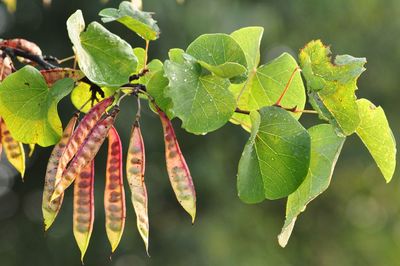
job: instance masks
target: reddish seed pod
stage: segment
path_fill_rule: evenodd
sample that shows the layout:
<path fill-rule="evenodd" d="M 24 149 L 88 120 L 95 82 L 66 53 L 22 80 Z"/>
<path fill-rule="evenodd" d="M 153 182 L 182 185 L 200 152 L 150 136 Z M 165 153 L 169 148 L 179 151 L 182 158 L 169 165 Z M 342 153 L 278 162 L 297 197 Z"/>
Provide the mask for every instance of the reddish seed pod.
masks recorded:
<path fill-rule="evenodd" d="M 23 178 L 25 170 L 25 154 L 24 149 L 22 143 L 19 142 L 14 139 L 11 135 L 3 119 L 2 118 L 0 127 L 1 131 L 1 138 L 2 146 L 6 154 L 8 160 L 21 174 L 22 178 Z"/>
<path fill-rule="evenodd" d="M 38 55 L 41 56 L 42 54 L 42 52 L 38 45 L 32 42 L 28 41 L 24 39 L 19 38 L 15 38 L 15 39 L 4 40 L 0 42 L 0 46 L 2 47 L 6 47 L 15 49 L 19 49 L 34 55 Z"/>
<path fill-rule="evenodd" d="M 50 200 L 55 188 L 55 177 L 57 170 L 59 160 L 65 150 L 66 145 L 68 142 L 73 132 L 76 123 L 78 118 L 78 114 L 75 114 L 71 119 L 66 127 L 64 131 L 61 139 L 55 147 L 54 147 L 49 159 L 47 166 L 43 193 L 42 204 L 42 212 L 43 214 L 45 231 L 47 231 L 54 221 L 61 207 L 63 199 L 63 194 L 57 199 L 51 202 Z"/>
<path fill-rule="evenodd" d="M 23 39 L 19 38 L 15 38 L 15 39 L 4 40 L 0 42 L 0 47 L 5 47 L 9 48 L 18 49 L 31 54 L 33 55 L 42 56 L 42 52 L 38 45 L 30 41 Z"/>
<path fill-rule="evenodd" d="M 53 86 L 55 82 L 61 79 L 66 78 L 70 78 L 74 80 L 75 81 L 77 81 L 84 77 L 84 73 L 79 70 L 77 70 L 69 68 L 55 68 L 57 69 L 43 70 L 40 71 L 41 73 L 45 79 L 48 86 L 51 87 Z"/>
<path fill-rule="evenodd" d="M 148 254 L 149 230 L 148 207 L 148 199 L 146 186 L 144 181 L 145 167 L 145 151 L 144 144 L 139 124 L 135 121 L 131 135 L 127 158 L 126 168 L 127 178 L 131 192 L 131 200 L 136 213 L 138 230 L 145 244 L 146 250 Z"/>
<path fill-rule="evenodd" d="M 74 132 L 67 144 L 65 151 L 61 157 L 59 163 L 56 175 L 56 184 L 60 183 L 62 173 L 64 172 L 68 164 L 77 152 L 79 147 L 81 147 L 85 139 L 102 116 L 105 111 L 114 101 L 114 97 L 110 97 L 105 99 L 97 104 L 87 113 L 79 124 L 77 128 Z"/>
<path fill-rule="evenodd" d="M 9 56 L 4 57 L 3 59 L 2 54 L 1 52 L 0 54 L 0 81 L 4 80 L 7 76 L 11 74 L 14 68 L 13 62 Z"/>
<path fill-rule="evenodd" d="M 196 212 L 196 195 L 194 186 L 190 172 L 185 160 L 182 154 L 178 143 L 176 137 L 174 130 L 170 121 L 164 112 L 159 109 L 156 111 L 158 111 L 161 121 L 164 133 L 165 150 L 167 170 L 171 184 L 176 196 L 178 201 L 187 212 L 191 215 L 192 219 L 192 223 L 194 223 Z"/>
<path fill-rule="evenodd" d="M 4 40 L 0 42 L 0 47 L 5 47 L 22 50 L 23 51 L 29 53 L 33 55 L 42 56 L 42 52 L 38 45 L 32 42 L 28 41 L 24 39 L 17 38 L 15 39 Z M 23 63 L 29 64 L 33 61 L 23 58 L 17 58 Z"/>
<path fill-rule="evenodd" d="M 93 228 L 94 216 L 94 161 L 91 161 L 77 176 L 75 181 L 74 188 L 73 223 L 73 231 L 75 239 L 81 252 L 81 259 L 82 263 L 85 254 L 89 243 Z"/>
<path fill-rule="evenodd" d="M 74 158 L 70 163 L 67 168 L 63 171 L 61 180 L 57 184 L 54 192 L 51 198 L 51 202 L 52 201 L 59 197 L 65 190 L 67 188 L 71 185 L 75 178 L 80 172 L 88 164 L 93 160 L 108 134 L 109 130 L 113 124 L 116 116 L 120 109 L 115 108 L 112 113 L 108 115 L 102 120 L 97 123 L 90 132 L 80 146 Z"/>
<path fill-rule="evenodd" d="M 108 134 L 108 150 L 106 174 L 106 179 L 104 197 L 105 218 L 106 226 L 106 231 L 113 253 L 118 246 L 124 230 L 126 213 L 125 194 L 123 184 L 122 157 L 122 146 L 120 138 L 115 128 L 112 126 Z"/>

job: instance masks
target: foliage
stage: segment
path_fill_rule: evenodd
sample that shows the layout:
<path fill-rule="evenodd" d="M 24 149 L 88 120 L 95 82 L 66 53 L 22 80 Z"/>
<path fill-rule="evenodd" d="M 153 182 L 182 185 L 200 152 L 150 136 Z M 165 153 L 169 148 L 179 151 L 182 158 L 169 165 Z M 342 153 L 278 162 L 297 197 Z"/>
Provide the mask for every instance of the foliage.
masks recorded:
<path fill-rule="evenodd" d="M 145 98 L 161 118 L 164 132 L 167 168 L 172 186 L 180 204 L 194 219 L 196 211 L 196 196 L 191 175 L 181 152 L 169 119 L 176 118 L 182 122 L 182 126 L 188 133 L 205 134 L 219 129 L 230 121 L 251 132 L 239 163 L 237 183 L 239 198 L 247 203 L 252 203 L 288 197 L 285 223 L 278 241 L 282 246 L 286 245 L 298 215 L 304 210 L 307 204 L 325 190 L 329 185 L 335 165 L 346 137 L 356 133 L 364 142 L 388 183 L 391 179 L 395 168 L 396 145 L 383 109 L 375 106 L 366 99 L 356 100 L 357 78 L 365 71 L 365 59 L 344 55 L 333 57 L 329 48 L 318 40 L 309 42 L 300 52 L 298 60 L 286 53 L 260 66 L 260 44 L 263 31 L 261 27 L 242 28 L 230 34 L 208 34 L 200 36 L 184 50 L 174 48 L 169 51 L 169 59 L 163 62 L 156 59 L 147 64 L 148 43 L 158 38 L 159 32 L 158 26 L 149 13 L 140 11 L 128 2 L 122 2 L 119 9 L 107 9 L 100 12 L 103 22 L 118 21 L 146 40 L 146 49 L 134 48 L 96 22 L 91 23 L 86 30 L 82 12 L 78 10 L 67 21 L 68 31 L 80 69 L 86 77 L 75 81 L 77 86 L 71 96 L 75 107 L 89 112 L 88 102 L 111 96 L 118 98 L 108 112 L 98 112 L 99 120 L 90 126 L 78 125 L 86 134 L 68 162 L 60 170 L 63 174 L 51 199 L 59 197 L 72 182 L 90 166 L 114 121 L 110 114 L 119 109 L 119 102 L 126 96 L 134 95 L 139 98 Z M 41 73 L 33 66 L 27 66 L 4 78 L 0 85 L 0 115 L 9 129 L 13 138 L 22 143 L 46 146 L 56 144 L 60 139 L 62 130 L 56 107 L 59 100 L 71 93 L 74 80 L 62 77 L 49 89 Z M 93 185 L 75 182 L 77 206 L 74 213 L 74 233 L 79 232 L 79 222 L 87 226 L 80 231 L 85 235 L 76 238 L 83 257 L 90 237 L 93 220 L 93 203 L 88 207 L 80 201 L 79 190 L 85 191 L 88 201 L 93 202 Z M 147 193 L 144 188 L 144 166 L 133 169 L 129 179 L 142 184 L 139 195 L 135 195 L 135 189 L 131 189 L 134 205 L 140 203 L 140 217 L 145 220 L 147 215 Z M 306 129 L 297 121 L 302 113 L 318 113 L 320 118 L 328 122 Z M 144 147 L 133 149 L 132 165 L 144 163 Z M 121 210 L 111 204 L 108 219 L 125 220 Z M 111 192 L 106 199 L 110 202 L 120 202 L 124 195 L 121 190 L 116 194 Z M 142 229 L 148 223 L 137 220 L 143 223 L 139 228 L 147 248 L 148 228 Z M 304 110 L 306 93 L 313 110 Z M 138 129 L 140 114 L 140 103 L 139 99 L 137 119 L 132 123 Z M 10 49 L 4 41 L 0 45 L 5 56 Z M 118 245 L 119 240 L 112 242 L 112 250 Z M 121 173 L 117 172 L 115 179 L 121 180 Z M 6 153 L 11 162 L 13 156 L 11 152 Z M 117 235 L 123 231 L 123 226 L 119 226 Z M 112 230 L 112 225 L 107 224 L 107 230 Z M 113 155 L 111 145 L 108 152 Z M 5 144 L 6 151 L 12 150 Z"/>

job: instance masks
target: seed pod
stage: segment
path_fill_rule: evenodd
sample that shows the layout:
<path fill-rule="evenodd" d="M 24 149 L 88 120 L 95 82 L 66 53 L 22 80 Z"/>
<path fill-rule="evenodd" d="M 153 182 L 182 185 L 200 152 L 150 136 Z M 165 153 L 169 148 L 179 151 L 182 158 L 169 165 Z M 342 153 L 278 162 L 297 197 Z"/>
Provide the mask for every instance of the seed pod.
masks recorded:
<path fill-rule="evenodd" d="M 126 166 L 127 178 L 131 192 L 131 199 L 133 206 L 135 210 L 137 221 L 137 227 L 140 234 L 145 244 L 146 250 L 148 254 L 149 227 L 148 212 L 148 200 L 146 186 L 144 181 L 145 167 L 145 153 L 144 144 L 139 125 L 136 121 L 132 130 L 128 152 Z"/>
<path fill-rule="evenodd" d="M 4 40 L 0 42 L 0 46 L 12 48 L 22 50 L 31 54 L 41 56 L 42 54 L 42 52 L 38 45 L 32 42 L 28 41 L 24 39 L 19 38 L 15 38 L 15 39 Z"/>
<path fill-rule="evenodd" d="M 87 113 L 79 124 L 77 128 L 74 132 L 69 141 L 63 154 L 60 159 L 56 175 L 56 185 L 60 182 L 61 177 L 67 166 L 67 165 L 78 151 L 79 147 L 81 147 L 85 139 L 99 120 L 107 108 L 107 107 L 111 105 L 114 100 L 114 97 L 110 97 L 97 104 Z"/>
<path fill-rule="evenodd" d="M 4 40 L 0 42 L 0 46 L 3 47 L 7 47 L 15 49 L 18 49 L 36 56 L 42 56 L 42 52 L 38 45 L 32 42 L 19 38 L 14 39 Z M 31 64 L 32 62 L 31 60 L 24 58 L 19 58 L 18 56 L 18 60 L 25 64 Z"/>
<path fill-rule="evenodd" d="M 79 248 L 81 252 L 81 260 L 82 262 L 88 246 L 92 232 L 94 219 L 94 161 L 92 161 L 77 175 L 74 187 L 73 224 L 73 231 L 75 239 Z"/>
<path fill-rule="evenodd" d="M 97 123 L 90 132 L 87 136 L 82 144 L 79 148 L 74 159 L 70 163 L 67 168 L 63 171 L 61 180 L 56 186 L 55 190 L 51 198 L 51 202 L 52 201 L 59 197 L 72 183 L 76 177 L 80 172 L 88 164 L 93 160 L 105 139 L 108 134 L 109 130 L 113 124 L 116 116 L 120 109 L 115 108 L 112 113 L 102 120 Z"/>
<path fill-rule="evenodd" d="M 55 177 L 57 170 L 59 160 L 65 150 L 66 145 L 73 132 L 76 123 L 78 118 L 78 114 L 75 114 L 69 122 L 64 131 L 61 139 L 58 144 L 54 147 L 49 159 L 47 166 L 42 202 L 42 212 L 43 214 L 45 231 L 47 231 L 54 221 L 61 207 L 63 199 L 63 194 L 58 198 L 51 202 L 50 199 L 54 191 L 55 185 Z"/>
<path fill-rule="evenodd" d="M 4 80 L 7 76 L 11 74 L 14 68 L 14 66 L 10 57 L 8 56 L 4 57 L 3 59 L 2 54 L 1 52 L 0 55 L 0 81 Z"/>
<path fill-rule="evenodd" d="M 22 143 L 19 142 L 14 139 L 11 135 L 4 122 L 4 120 L 1 120 L 1 141 L 8 160 L 21 174 L 22 178 L 23 178 L 25 170 L 25 154 L 24 149 Z"/>
<path fill-rule="evenodd" d="M 104 197 L 105 219 L 107 236 L 111 245 L 112 251 L 113 253 L 118 246 L 124 230 L 126 213 L 125 198 L 125 194 L 123 184 L 122 159 L 122 146 L 120 138 L 115 128 L 111 126 L 108 136 L 108 150 L 106 174 L 106 179 Z"/>
<path fill-rule="evenodd" d="M 170 121 L 164 112 L 163 113 L 159 108 L 158 111 L 163 128 L 164 133 L 165 149 L 166 161 L 167 169 L 170 181 L 178 201 L 187 212 L 191 215 L 192 219 L 192 223 L 194 223 L 196 212 L 196 195 L 194 186 L 190 172 L 185 160 L 182 154 L 178 143 L 176 137 L 174 130 Z"/>
<path fill-rule="evenodd" d="M 66 78 L 70 78 L 74 80 L 75 81 L 77 81 L 84 77 L 84 74 L 79 70 L 72 69 L 68 68 L 55 68 L 57 69 L 43 70 L 40 71 L 44 78 L 45 78 L 46 82 L 49 87 L 53 86 L 55 82 L 61 79 Z"/>

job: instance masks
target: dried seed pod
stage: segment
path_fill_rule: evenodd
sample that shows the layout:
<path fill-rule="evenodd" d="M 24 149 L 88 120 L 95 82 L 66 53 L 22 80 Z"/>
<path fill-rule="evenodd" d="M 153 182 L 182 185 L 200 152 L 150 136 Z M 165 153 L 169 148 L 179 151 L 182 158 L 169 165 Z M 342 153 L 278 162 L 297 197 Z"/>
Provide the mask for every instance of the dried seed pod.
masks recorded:
<path fill-rule="evenodd" d="M 22 50 L 22 51 L 38 56 L 42 56 L 42 52 L 38 45 L 32 42 L 19 38 L 15 38 L 17 39 L 13 39 L 5 40 L 1 41 L 0 44 L 1 47 L 5 47 Z M 22 58 L 18 57 L 18 60 L 25 64 L 31 64 L 32 62 L 31 60 L 24 58 Z"/>
<path fill-rule="evenodd" d="M 68 163 L 69 163 L 83 143 L 85 139 L 99 120 L 105 111 L 114 101 L 114 97 L 109 97 L 95 105 L 84 117 L 79 124 L 70 139 L 63 154 L 60 159 L 56 175 L 56 185 L 60 182 L 62 174 L 66 168 Z"/>
<path fill-rule="evenodd" d="M 127 159 L 126 168 L 127 178 L 131 192 L 131 200 L 136 213 L 137 221 L 137 227 L 140 234 L 145 244 L 146 250 L 148 254 L 149 229 L 148 210 L 148 200 L 146 186 L 144 181 L 145 167 L 145 153 L 144 144 L 139 125 L 136 121 L 132 130 L 128 152 Z"/>
<path fill-rule="evenodd" d="M 124 230 L 126 213 L 125 198 L 125 194 L 123 184 L 122 157 L 122 146 L 120 138 L 115 128 L 111 126 L 108 136 L 108 150 L 106 174 L 106 179 L 104 197 L 105 219 L 107 236 L 111 245 L 112 251 L 113 253 L 118 246 Z"/>
<path fill-rule="evenodd" d="M 43 214 L 45 231 L 47 231 L 54 221 L 61 207 L 63 199 L 63 194 L 58 198 L 51 202 L 50 199 L 54 191 L 56 181 L 55 177 L 57 170 L 59 160 L 65 150 L 66 145 L 68 142 L 73 132 L 76 123 L 78 118 L 78 113 L 71 118 L 64 131 L 61 139 L 56 145 L 53 149 L 48 162 L 47 167 L 44 186 L 42 202 L 42 212 Z"/>
<path fill-rule="evenodd" d="M 54 192 L 51 198 L 51 202 L 52 201 L 59 197 L 72 183 L 76 177 L 80 172 L 88 164 L 93 160 L 108 134 L 109 130 L 113 124 L 116 116 L 120 109 L 116 108 L 111 114 L 106 116 L 103 120 L 99 121 L 93 128 L 80 146 L 74 158 L 70 163 L 67 168 L 63 171 L 61 180 L 57 184 Z M 68 151 L 66 150 L 64 153 Z"/>
<path fill-rule="evenodd" d="M 42 54 L 42 52 L 38 45 L 34 43 L 24 39 L 19 38 L 15 38 L 15 39 L 4 40 L 0 42 L 0 46 L 12 48 L 22 50 L 31 54 L 41 56 Z"/>
<path fill-rule="evenodd" d="M 5 56 L 4 59 L 1 52 L 0 55 L 0 81 L 4 80 L 7 76 L 11 74 L 14 68 L 13 62 L 9 56 Z"/>
<path fill-rule="evenodd" d="M 73 221 L 73 231 L 75 239 L 79 248 L 81 252 L 81 260 L 82 262 L 88 246 L 92 232 L 94 219 L 94 161 L 91 161 L 77 176 L 75 181 L 74 188 Z"/>
<path fill-rule="evenodd" d="M 156 111 L 158 111 L 161 121 L 164 133 L 165 149 L 166 161 L 167 169 L 170 181 L 178 201 L 187 212 L 191 215 L 192 219 L 192 223 L 194 223 L 196 212 L 196 195 L 194 186 L 190 172 L 185 160 L 182 154 L 178 143 L 176 137 L 174 130 L 170 121 L 164 112 L 159 109 Z"/>
<path fill-rule="evenodd" d="M 84 77 L 84 73 L 79 70 L 77 70 L 69 68 L 55 68 L 57 69 L 43 70 L 40 71 L 44 78 L 45 78 L 46 82 L 49 87 L 53 86 L 55 82 L 61 79 L 66 78 L 70 78 L 74 80 L 75 81 L 77 81 Z"/>
<path fill-rule="evenodd" d="M 1 120 L 1 141 L 8 160 L 21 174 L 22 178 L 23 178 L 25 170 L 25 154 L 24 149 L 22 143 L 19 142 L 14 139 L 11 135 L 4 122 L 4 120 Z"/>

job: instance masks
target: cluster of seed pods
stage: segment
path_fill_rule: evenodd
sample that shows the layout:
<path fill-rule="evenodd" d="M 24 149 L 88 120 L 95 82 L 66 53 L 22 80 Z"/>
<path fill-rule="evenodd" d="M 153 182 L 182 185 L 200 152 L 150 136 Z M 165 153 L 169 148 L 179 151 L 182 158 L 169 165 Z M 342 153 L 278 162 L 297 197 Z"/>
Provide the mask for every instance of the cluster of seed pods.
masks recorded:
<path fill-rule="evenodd" d="M 113 253 L 118 245 L 122 236 L 125 224 L 126 211 L 125 198 L 125 194 L 123 184 L 122 159 L 122 146 L 120 138 L 115 128 L 111 126 L 108 136 L 108 150 L 105 187 L 104 199 L 106 231 Z"/>
<path fill-rule="evenodd" d="M 108 135 L 108 150 L 104 197 L 105 219 L 106 231 L 113 253 L 120 242 L 124 230 L 126 213 L 125 194 L 123 184 L 122 147 L 120 138 L 114 126 L 115 118 L 119 111 L 118 107 L 113 108 L 111 112 L 106 113 L 106 109 L 113 103 L 114 98 L 110 97 L 100 102 L 89 111 L 74 130 L 78 117 L 77 115 L 72 118 L 65 129 L 61 140 L 54 148 L 49 161 L 46 173 L 42 207 L 46 231 L 50 227 L 60 210 L 65 190 L 74 182 L 74 199 L 73 232 L 81 253 L 82 261 L 88 247 L 93 228 L 94 216 L 94 158 Z M 127 158 L 126 169 L 127 178 L 131 192 L 131 200 L 136 214 L 138 230 L 145 244 L 148 254 L 149 238 L 148 198 L 144 177 L 145 173 L 145 148 L 139 124 L 139 115 L 132 128 Z M 164 112 L 157 108 L 161 121 L 164 133 L 166 161 L 167 169 L 171 184 L 178 201 L 191 216 L 194 223 L 196 213 L 196 195 L 191 175 L 176 139 L 175 133 L 170 121 Z"/>
<path fill-rule="evenodd" d="M 94 218 L 94 161 L 91 161 L 77 174 L 74 186 L 74 193 L 73 216 L 73 231 L 75 239 L 79 248 L 81 252 L 81 259 L 82 263 L 85 254 L 89 243 L 93 228 Z"/>
<path fill-rule="evenodd" d="M 76 154 L 81 147 L 85 140 L 94 128 L 101 118 L 103 114 L 106 110 L 114 101 L 114 97 L 109 97 L 96 105 L 89 111 L 81 121 L 68 142 L 65 150 L 59 161 L 55 179 L 58 190 L 56 194 L 53 193 L 52 200 L 56 198 L 61 195 L 66 188 L 64 184 L 70 185 L 73 179 L 69 182 L 63 182 L 63 187 L 59 184 L 62 176 L 67 167 L 67 165 Z"/>
<path fill-rule="evenodd" d="M 144 180 L 145 168 L 145 152 L 143 139 L 138 121 L 135 121 L 132 129 L 128 151 L 126 167 L 127 178 L 131 192 L 131 199 L 137 218 L 137 228 L 145 244 L 145 245 L 148 254 L 149 230 L 148 207 L 148 199 L 146 187 Z"/>
<path fill-rule="evenodd" d="M 49 161 L 46 173 L 42 207 L 45 226 L 46 230 L 50 227 L 57 215 L 61 207 L 64 192 L 75 180 L 74 191 L 74 208 L 73 227 L 74 235 L 81 252 L 82 261 L 88 246 L 92 230 L 94 218 L 94 200 L 93 202 L 94 170 L 93 166 L 95 156 L 108 134 L 114 123 L 115 118 L 119 111 L 119 107 L 114 107 L 111 112 L 105 114 L 106 110 L 113 102 L 115 98 L 111 97 L 99 103 L 90 110 L 84 117 L 78 125 L 74 132 L 74 128 L 78 118 L 77 114 L 72 118 L 65 129 L 62 137 L 59 143 L 54 148 Z M 122 173 L 117 179 L 121 182 L 117 184 L 118 188 L 111 192 L 112 196 L 119 190 L 121 196 L 120 201 L 121 213 L 118 219 L 125 218 L 125 209 L 123 192 Z M 116 186 L 114 181 L 116 173 L 111 173 L 110 178 L 114 182 L 108 186 L 110 187 Z M 115 144 L 113 144 L 111 153 L 115 154 Z M 108 209 L 115 213 L 115 206 Z M 124 221 L 122 221 L 121 234 L 123 229 Z M 119 172 L 123 172 L 121 163 Z M 114 170 L 111 166 L 109 170 Z M 118 150 L 122 151 L 121 146 Z M 112 163 L 115 163 L 115 157 Z"/>
<path fill-rule="evenodd" d="M 56 199 L 72 184 L 76 177 L 81 171 L 84 168 L 94 159 L 97 153 L 108 134 L 109 130 L 114 123 L 115 118 L 120 109 L 116 108 L 109 114 L 105 118 L 98 122 L 95 126 L 89 133 L 83 142 L 79 147 L 74 158 L 72 159 L 67 168 L 64 169 L 62 173 L 62 178 L 56 186 L 55 190 L 51 198 L 51 202 Z"/>

